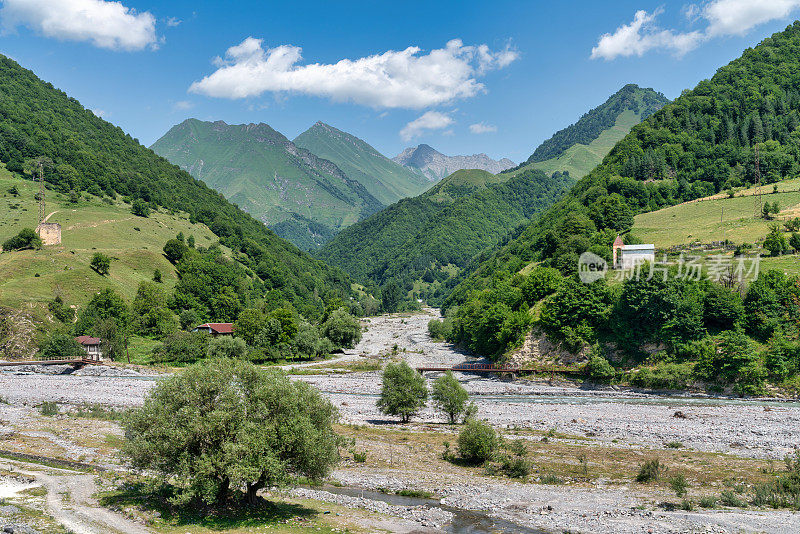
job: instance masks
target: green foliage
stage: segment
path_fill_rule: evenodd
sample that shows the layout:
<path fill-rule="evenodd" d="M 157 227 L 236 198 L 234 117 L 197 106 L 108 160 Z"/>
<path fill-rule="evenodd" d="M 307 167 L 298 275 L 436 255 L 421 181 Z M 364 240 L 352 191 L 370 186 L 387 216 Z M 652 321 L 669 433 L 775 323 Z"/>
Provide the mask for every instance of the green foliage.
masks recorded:
<path fill-rule="evenodd" d="M 137 216 L 142 217 L 148 217 L 150 213 L 150 208 L 147 202 L 141 199 L 136 199 L 132 200 L 131 207 L 131 213 Z"/>
<path fill-rule="evenodd" d="M 456 424 L 461 417 L 465 414 L 469 397 L 468 393 L 453 375 L 451 371 L 447 371 L 446 373 L 435 380 L 432 389 L 431 396 L 435 406 L 447 415 L 450 424 Z"/>
<path fill-rule="evenodd" d="M 71 360 L 84 358 L 86 353 L 80 344 L 69 333 L 61 331 L 57 331 L 50 334 L 43 343 L 40 349 L 39 358 L 48 360 L 59 359 Z"/>
<path fill-rule="evenodd" d="M 101 275 L 105 275 L 109 274 L 111 261 L 111 257 L 101 253 L 97 252 L 93 254 L 90 264 L 90 267 L 94 270 Z"/>
<path fill-rule="evenodd" d="M 671 363 L 659 362 L 657 365 L 642 367 L 633 374 L 630 380 L 632 385 L 643 388 L 665 390 L 683 390 L 688 387 L 694 376 L 694 364 L 690 362 L 682 363 Z"/>
<path fill-rule="evenodd" d="M 771 256 L 779 256 L 788 250 L 788 245 L 786 239 L 780 229 L 777 225 L 773 225 L 770 230 L 764 241 L 764 248 L 768 250 Z"/>
<path fill-rule="evenodd" d="M 170 239 L 164 245 L 163 249 L 165 257 L 172 263 L 175 264 L 181 260 L 187 252 L 188 248 L 183 242 L 177 239 Z"/>
<path fill-rule="evenodd" d="M 322 324 L 322 331 L 325 336 L 332 341 L 335 346 L 345 348 L 352 348 L 360 341 L 362 336 L 360 321 L 342 308 L 333 311 L 326 321 Z"/>
<path fill-rule="evenodd" d="M 40 414 L 44 416 L 53 417 L 60 414 L 60 410 L 58 404 L 54 402 L 50 401 L 46 401 L 39 405 L 39 410 Z"/>
<path fill-rule="evenodd" d="M 152 356 L 153 362 L 170 363 L 192 363 L 204 359 L 207 355 L 210 338 L 208 334 L 199 332 L 197 333 L 178 331 L 165 338 L 162 344 L 155 349 Z"/>
<path fill-rule="evenodd" d="M 426 405 L 428 394 L 425 379 L 405 362 L 397 364 L 390 363 L 385 367 L 382 378 L 382 388 L 380 397 L 376 403 L 382 413 L 393 416 L 399 416 L 402 422 L 406 423 Z"/>
<path fill-rule="evenodd" d="M 240 359 L 245 356 L 247 349 L 246 343 L 241 339 L 229 336 L 219 336 L 209 340 L 207 348 L 207 355 L 209 358 L 226 359 Z"/>
<path fill-rule="evenodd" d="M 441 320 L 439 319 L 431 319 L 428 324 L 428 332 L 432 339 L 441 341 L 449 338 L 452 334 L 452 322 L 448 319 Z"/>
<path fill-rule="evenodd" d="M 153 275 L 153 281 L 157 283 L 162 283 L 162 275 L 160 270 L 156 269 L 155 268 Z"/>
<path fill-rule="evenodd" d="M 306 383 L 290 381 L 283 372 L 261 370 L 249 363 L 217 358 L 206 363 L 194 365 L 180 374 L 162 381 L 148 395 L 143 406 L 128 412 L 123 419 L 126 441 L 123 450 L 134 467 L 159 473 L 163 478 L 175 484 L 175 501 L 181 503 L 197 500 L 209 504 L 223 504 L 233 491 L 243 487 L 252 503 L 261 488 L 290 483 L 294 477 L 302 476 L 315 480 L 323 478 L 338 461 L 341 438 L 334 433 L 332 425 L 337 419 L 336 408 Z"/>
<path fill-rule="evenodd" d="M 258 309 L 249 308 L 242 311 L 234 323 L 233 327 L 234 335 L 242 339 L 250 346 L 256 346 L 258 337 L 264 325 L 266 318 L 262 311 Z"/>
<path fill-rule="evenodd" d="M 17 235 L 5 241 L 2 246 L 3 251 L 8 251 L 30 249 L 40 249 L 42 246 L 42 241 L 38 234 L 33 230 L 29 228 L 23 228 Z"/>
<path fill-rule="evenodd" d="M 595 355 L 590 357 L 585 366 L 585 374 L 593 380 L 599 382 L 606 382 L 615 376 L 615 370 L 606 359 L 601 356 Z"/>
<path fill-rule="evenodd" d="M 639 471 L 636 477 L 636 481 L 640 483 L 648 483 L 657 481 L 665 474 L 666 470 L 665 466 L 663 466 L 658 458 L 654 458 L 644 462 L 640 467 Z"/>
<path fill-rule="evenodd" d="M 136 295 L 131 306 L 132 318 L 132 325 L 138 335 L 145 336 L 155 336 L 161 338 L 175 332 L 179 326 L 178 318 L 174 314 L 167 306 L 167 294 L 156 282 L 140 282 Z"/>
<path fill-rule="evenodd" d="M 530 306 L 559 290 L 564 280 L 561 274 L 556 269 L 548 268 L 538 267 L 532 270 L 520 287 L 525 302 Z"/>
<path fill-rule="evenodd" d="M 766 371 L 758 360 L 753 343 L 741 330 L 729 330 L 721 333 L 717 339 L 717 350 L 703 355 L 697 364 L 696 371 L 697 375 L 706 380 L 712 381 L 716 380 L 726 383 L 734 383 L 739 392 L 745 394 L 757 394 L 762 391 L 764 379 L 766 378 Z"/>
<path fill-rule="evenodd" d="M 48 308 L 52 315 L 59 321 L 65 323 L 71 323 L 75 317 L 75 310 L 69 306 L 65 305 L 61 297 L 58 294 L 52 301 L 48 302 Z"/>
<path fill-rule="evenodd" d="M 75 328 L 76 334 L 81 335 L 87 334 L 91 336 L 95 326 L 105 319 L 112 319 L 121 331 L 125 331 L 129 325 L 130 315 L 128 307 L 123 298 L 113 291 L 112 289 L 108 288 L 95 295 L 83 309 L 80 313 Z"/>
<path fill-rule="evenodd" d="M 487 423 L 482 421 L 471 419 L 466 424 L 459 434 L 457 443 L 459 456 L 467 462 L 479 464 L 492 459 L 499 446 L 499 438 L 493 427 Z"/>
<path fill-rule="evenodd" d="M 675 492 L 677 497 L 684 497 L 687 493 L 689 485 L 688 481 L 683 473 L 679 473 L 669 478 L 669 482 L 670 488 Z"/>

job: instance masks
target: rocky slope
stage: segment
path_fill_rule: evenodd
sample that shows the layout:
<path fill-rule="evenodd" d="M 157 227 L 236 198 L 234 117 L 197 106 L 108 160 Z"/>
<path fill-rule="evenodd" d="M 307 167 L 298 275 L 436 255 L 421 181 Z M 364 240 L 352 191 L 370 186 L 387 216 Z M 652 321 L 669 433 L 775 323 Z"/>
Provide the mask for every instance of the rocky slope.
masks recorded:
<path fill-rule="evenodd" d="M 437 181 L 459 170 L 466 169 L 480 169 L 496 174 L 510 168 L 514 167 L 515 163 L 506 158 L 497 161 L 482 153 L 469 156 L 446 156 L 426 144 L 421 144 L 416 147 L 411 147 L 406 149 L 392 160 L 425 176 L 431 181 Z"/>

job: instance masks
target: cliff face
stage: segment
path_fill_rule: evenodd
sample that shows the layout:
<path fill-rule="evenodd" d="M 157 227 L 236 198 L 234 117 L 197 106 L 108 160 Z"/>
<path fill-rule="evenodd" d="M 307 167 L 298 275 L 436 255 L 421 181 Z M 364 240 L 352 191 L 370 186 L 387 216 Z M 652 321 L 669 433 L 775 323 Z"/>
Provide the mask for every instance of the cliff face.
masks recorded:
<path fill-rule="evenodd" d="M 392 160 L 425 176 L 432 182 L 437 181 L 459 170 L 468 169 L 479 169 L 495 174 L 515 166 L 514 162 L 506 158 L 497 161 L 482 153 L 469 156 L 446 156 L 424 143 L 415 147 L 407 148 Z"/>

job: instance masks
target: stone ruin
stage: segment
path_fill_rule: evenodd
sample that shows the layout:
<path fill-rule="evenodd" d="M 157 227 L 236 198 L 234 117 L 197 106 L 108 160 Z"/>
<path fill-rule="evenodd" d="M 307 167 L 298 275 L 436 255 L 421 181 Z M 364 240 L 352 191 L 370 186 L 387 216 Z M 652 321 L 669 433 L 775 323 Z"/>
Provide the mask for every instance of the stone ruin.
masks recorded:
<path fill-rule="evenodd" d="M 61 225 L 57 223 L 41 223 L 37 226 L 36 231 L 45 246 L 54 245 L 61 245 Z"/>

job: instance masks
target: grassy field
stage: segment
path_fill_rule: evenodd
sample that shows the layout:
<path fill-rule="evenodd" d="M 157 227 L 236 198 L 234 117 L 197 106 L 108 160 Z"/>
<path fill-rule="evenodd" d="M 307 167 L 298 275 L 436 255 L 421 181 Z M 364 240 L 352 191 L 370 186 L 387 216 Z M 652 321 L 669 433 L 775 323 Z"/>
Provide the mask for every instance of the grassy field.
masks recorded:
<path fill-rule="evenodd" d="M 533 163 L 509 174 L 509 177 L 529 169 L 539 169 L 550 175 L 556 171 L 568 171 L 571 177 L 579 179 L 587 174 L 602 161 L 605 156 L 613 147 L 618 142 L 641 120 L 632 110 L 627 110 L 618 117 L 615 125 L 601 133 L 599 137 L 588 145 L 578 144 L 574 145 L 565 151 L 561 156 L 540 162 Z"/>
<path fill-rule="evenodd" d="M 705 243 L 727 239 L 737 243 L 754 243 L 765 238 L 771 224 L 786 218 L 800 216 L 800 178 L 778 183 L 779 193 L 772 194 L 772 185 L 762 187 L 762 198 L 764 202 L 778 202 L 780 212 L 775 222 L 754 217 L 754 205 L 753 188 L 738 192 L 734 198 L 727 198 L 727 195 L 719 195 L 670 207 L 636 216 L 633 231 L 634 235 L 647 243 L 654 243 L 658 249 L 675 245 L 688 244 L 694 241 Z"/>
<path fill-rule="evenodd" d="M 171 288 L 176 282 L 175 270 L 162 254 L 163 244 L 179 232 L 194 236 L 198 246 L 208 246 L 217 239 L 205 225 L 190 223 L 186 214 L 171 215 L 164 212 L 152 212 L 148 219 L 131 215 L 130 206 L 118 200 L 109 204 L 96 197 L 84 193 L 77 204 L 71 204 L 64 195 L 47 191 L 47 213 L 51 215 L 48 221 L 62 225 L 62 245 L 46 247 L 37 251 L 3 252 L 0 256 L 0 305 L 19 306 L 25 303 L 47 301 L 59 293 L 67 304 L 83 304 L 96 292 L 108 286 L 128 298 L 134 297 L 139 281 L 151 280 L 155 269 L 161 270 L 165 288 Z M 0 243 L 26 227 L 36 228 L 39 204 L 33 196 L 39 191 L 36 183 L 19 178 L 0 167 Z M 102 277 L 88 267 L 94 252 L 102 252 L 112 258 L 110 274 Z M 20 196 L 14 196 L 8 191 L 15 186 Z"/>

